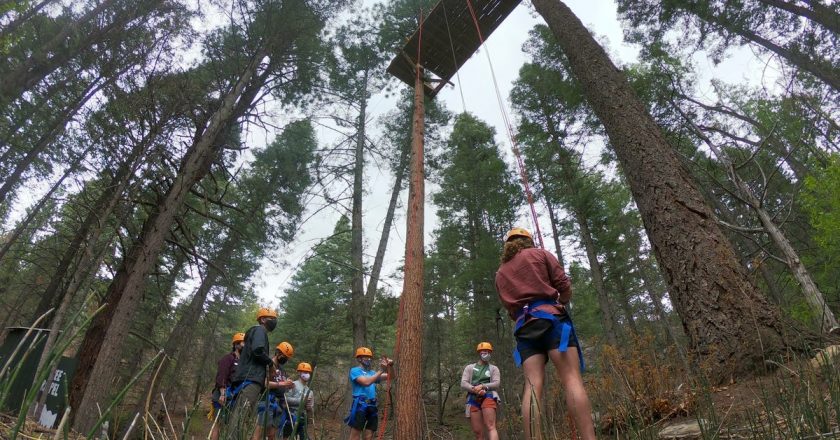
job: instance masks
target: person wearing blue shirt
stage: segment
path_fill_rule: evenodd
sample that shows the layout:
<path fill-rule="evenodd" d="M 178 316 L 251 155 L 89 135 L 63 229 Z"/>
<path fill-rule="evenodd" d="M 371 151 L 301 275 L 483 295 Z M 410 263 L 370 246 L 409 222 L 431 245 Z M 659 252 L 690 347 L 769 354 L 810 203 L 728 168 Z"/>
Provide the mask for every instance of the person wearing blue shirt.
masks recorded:
<path fill-rule="evenodd" d="M 378 414 L 376 398 L 376 384 L 388 376 L 386 372 L 387 367 L 394 362 L 384 356 L 381 361 L 379 370 L 372 370 L 373 351 L 366 347 L 359 347 L 356 351 L 355 356 L 359 365 L 350 369 L 349 376 L 353 397 L 349 415 L 344 421 L 351 429 L 350 440 L 361 440 L 363 431 L 366 440 L 373 439 L 373 433 L 378 429 Z"/>

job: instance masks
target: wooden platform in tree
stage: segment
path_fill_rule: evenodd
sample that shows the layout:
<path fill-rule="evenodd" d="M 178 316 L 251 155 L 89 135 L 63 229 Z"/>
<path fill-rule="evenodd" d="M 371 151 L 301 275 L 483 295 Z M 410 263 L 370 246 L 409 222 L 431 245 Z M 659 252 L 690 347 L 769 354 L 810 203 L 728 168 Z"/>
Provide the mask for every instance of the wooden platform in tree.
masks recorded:
<path fill-rule="evenodd" d="M 413 88 L 415 79 L 415 66 L 418 53 L 418 42 L 421 46 L 420 63 L 425 70 L 425 74 L 430 80 L 425 83 L 425 93 L 432 98 L 447 84 L 465 62 L 474 54 L 481 44 L 467 0 L 440 0 L 426 16 L 422 24 L 422 37 L 419 29 L 414 32 L 389 65 L 387 71 Z M 470 0 L 474 9 L 481 33 L 485 40 L 513 10 L 522 0 Z"/>

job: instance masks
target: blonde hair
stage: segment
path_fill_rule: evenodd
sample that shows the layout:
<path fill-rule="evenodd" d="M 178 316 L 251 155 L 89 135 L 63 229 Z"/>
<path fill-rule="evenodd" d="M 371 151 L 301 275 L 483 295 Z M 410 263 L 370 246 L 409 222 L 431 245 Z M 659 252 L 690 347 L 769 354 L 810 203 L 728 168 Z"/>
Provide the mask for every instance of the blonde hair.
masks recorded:
<path fill-rule="evenodd" d="M 524 236 L 517 236 L 512 238 L 505 243 L 501 257 L 501 263 L 506 263 L 515 257 L 521 250 L 535 247 L 532 239 Z"/>

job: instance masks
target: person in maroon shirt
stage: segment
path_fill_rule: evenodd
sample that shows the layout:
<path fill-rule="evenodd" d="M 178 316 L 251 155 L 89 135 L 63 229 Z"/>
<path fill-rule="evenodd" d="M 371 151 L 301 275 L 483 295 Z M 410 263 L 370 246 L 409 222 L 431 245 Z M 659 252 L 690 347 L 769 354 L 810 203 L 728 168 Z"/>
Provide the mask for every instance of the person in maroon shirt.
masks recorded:
<path fill-rule="evenodd" d="M 526 439 L 538 439 L 542 437 L 538 429 L 531 433 L 531 426 L 540 427 L 540 414 L 537 410 L 531 419 L 531 395 L 538 402 L 542 400 L 545 366 L 550 358 L 556 369 L 565 392 L 566 404 L 572 415 L 581 440 L 592 440 L 596 438 L 591 413 L 591 406 L 583 384 L 581 373 L 583 362 L 574 328 L 566 309 L 572 294 L 571 283 L 555 256 L 549 252 L 535 247 L 530 232 L 521 228 L 514 228 L 506 234 L 500 268 L 496 274 L 495 283 L 500 300 L 511 318 L 516 321 L 514 335 L 518 344 L 514 354 L 516 364 L 522 366 L 526 378 L 521 407 Z"/>
<path fill-rule="evenodd" d="M 220 429 L 220 425 L 227 422 L 227 417 L 230 409 L 227 400 L 227 388 L 231 386 L 234 372 L 238 364 L 239 356 L 244 345 L 245 333 L 236 333 L 232 338 L 232 350 L 221 358 L 218 362 L 214 388 L 211 396 L 214 410 L 211 417 L 216 420 L 216 411 L 220 413 L 211 433 L 211 440 L 218 440 Z"/>

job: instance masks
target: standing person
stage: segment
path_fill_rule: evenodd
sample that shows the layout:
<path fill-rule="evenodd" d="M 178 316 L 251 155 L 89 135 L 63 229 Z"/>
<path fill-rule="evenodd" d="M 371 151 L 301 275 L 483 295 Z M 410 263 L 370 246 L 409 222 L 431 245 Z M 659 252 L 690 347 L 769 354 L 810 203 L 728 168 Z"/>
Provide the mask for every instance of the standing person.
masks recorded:
<path fill-rule="evenodd" d="M 371 440 L 378 427 L 378 413 L 376 397 L 376 384 L 388 377 L 386 371 L 388 366 L 393 364 L 393 361 L 383 356 L 380 361 L 379 370 L 372 370 L 372 364 L 373 354 L 372 350 L 366 347 L 358 347 L 355 353 L 355 357 L 360 366 L 353 367 L 349 373 L 349 378 L 352 389 L 353 398 L 348 416 L 344 421 L 351 429 L 350 440 L 361 440 L 363 430 L 365 440 Z"/>
<path fill-rule="evenodd" d="M 500 267 L 496 274 L 495 283 L 500 300 L 512 319 L 516 321 L 514 333 L 517 343 L 514 357 L 517 364 L 523 367 L 526 381 L 522 399 L 522 418 L 525 425 L 525 439 L 541 439 L 539 409 L 532 415 L 532 406 L 539 408 L 538 404 L 542 400 L 545 365 L 550 358 L 557 371 L 565 393 L 566 404 L 572 415 L 581 440 L 595 440 L 594 425 L 591 416 L 591 407 L 581 376 L 583 361 L 574 327 L 566 309 L 572 294 L 571 283 L 555 256 L 549 252 L 535 247 L 530 232 L 521 228 L 514 228 L 505 235 Z M 533 393 L 536 403 L 530 400 Z"/>
<path fill-rule="evenodd" d="M 221 425 L 226 423 L 229 415 L 231 402 L 227 400 L 236 366 L 238 365 L 240 354 L 244 345 L 245 333 L 239 333 L 233 334 L 232 341 L 232 347 L 231 351 L 221 358 L 218 362 L 217 372 L 213 391 L 211 397 L 213 410 L 211 412 L 210 418 L 216 421 L 211 432 L 211 440 L 218 440 Z"/>
<path fill-rule="evenodd" d="M 496 412 L 498 397 L 496 390 L 500 387 L 500 372 L 498 367 L 489 363 L 493 349 L 489 342 L 482 342 L 477 345 L 476 351 L 479 356 L 478 362 L 466 366 L 462 375 L 461 388 L 467 392 L 467 410 L 466 417 L 470 418 L 471 427 L 475 435 L 476 440 L 483 440 L 485 429 L 489 440 L 498 440 L 499 438 L 496 428 Z"/>
<path fill-rule="evenodd" d="M 246 332 L 244 344 L 232 383 L 232 396 L 235 401 L 227 437 L 236 440 L 244 438 L 244 434 L 254 420 L 256 407 L 264 390 L 269 366 L 273 365 L 268 337 L 268 333 L 273 331 L 277 324 L 277 314 L 273 309 L 261 308 L 256 315 L 258 324 L 252 327 Z"/>
<path fill-rule="evenodd" d="M 314 410 L 314 396 L 308 385 L 313 370 L 311 364 L 302 361 L 297 367 L 297 371 L 299 375 L 298 379 L 293 382 L 294 388 L 286 392 L 286 401 L 287 407 L 282 415 L 286 417 L 285 422 L 281 422 L 283 439 L 292 437 L 296 421 L 297 425 L 296 437 L 300 440 L 304 440 L 307 438 L 306 431 L 308 420 L 312 418 Z M 306 399 L 304 406 L 301 408 L 302 399 Z"/>
<path fill-rule="evenodd" d="M 294 354 L 294 350 L 291 344 L 285 341 L 278 344 L 275 349 L 275 353 L 272 359 L 273 363 L 270 369 L 267 394 L 257 405 L 257 425 L 252 440 L 261 440 L 265 439 L 272 440 L 276 437 L 278 426 L 282 426 L 281 421 L 283 412 L 285 408 L 285 391 L 293 388 L 293 384 L 283 367 Z"/>

